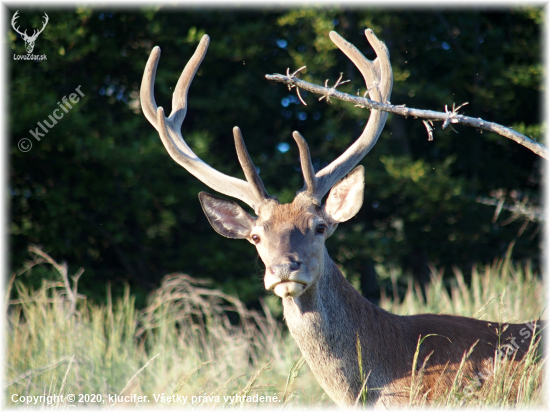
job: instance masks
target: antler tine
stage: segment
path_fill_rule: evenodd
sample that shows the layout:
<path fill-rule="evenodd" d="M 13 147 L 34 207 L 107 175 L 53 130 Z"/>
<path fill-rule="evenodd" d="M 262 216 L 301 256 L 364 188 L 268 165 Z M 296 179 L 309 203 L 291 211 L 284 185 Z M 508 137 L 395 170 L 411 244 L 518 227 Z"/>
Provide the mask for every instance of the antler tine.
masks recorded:
<path fill-rule="evenodd" d="M 330 38 L 353 63 L 357 66 L 364 78 L 369 92 L 372 99 L 383 103 L 387 103 L 392 90 L 393 76 L 387 47 L 375 35 L 372 30 L 366 29 L 365 35 L 378 56 L 374 61 L 367 60 L 358 49 L 335 32 L 330 32 Z M 365 129 L 356 141 L 341 155 L 330 164 L 316 174 L 317 182 L 315 197 L 321 199 L 332 187 L 336 183 L 350 172 L 374 146 L 385 124 L 387 117 L 387 112 L 372 110 Z"/>
<path fill-rule="evenodd" d="M 157 68 L 161 52 L 160 47 L 155 46 L 151 52 L 145 67 L 140 90 L 140 100 L 143 113 L 149 122 L 160 132 L 157 122 L 157 110 L 158 108 L 154 96 L 154 82 L 156 75 Z"/>
<path fill-rule="evenodd" d="M 203 37 L 193 56 L 184 69 L 176 87 L 173 98 L 173 108 L 170 116 L 166 119 L 163 107 L 157 107 L 154 97 L 154 82 L 157 68 L 160 57 L 160 47 L 154 47 L 145 68 L 141 86 L 140 95 L 142 107 L 145 116 L 158 132 L 165 147 L 172 158 L 194 176 L 215 191 L 241 200 L 258 212 L 260 206 L 270 199 L 249 157 L 241 137 L 237 144 L 237 151 L 249 182 L 223 174 L 204 162 L 192 151 L 184 140 L 180 130 L 187 110 L 187 94 L 192 80 L 206 53 L 209 41 L 208 35 Z M 253 168 L 255 176 L 251 173 Z"/>
<path fill-rule="evenodd" d="M 210 39 L 208 35 L 204 35 L 201 40 L 195 52 L 185 67 L 177 83 L 172 100 L 172 111 L 169 117 L 174 123 L 180 129 L 186 114 L 187 108 L 187 96 L 190 85 L 196 73 L 206 54 L 209 45 Z"/>
<path fill-rule="evenodd" d="M 178 81 L 172 98 L 173 104 L 172 111 L 167 121 L 171 129 L 175 131 L 179 136 L 172 140 L 178 148 L 189 156 L 196 157 L 196 156 L 186 143 L 181 135 L 181 127 L 187 111 L 187 96 L 190 85 L 200 65 L 206 54 L 209 43 L 209 36 L 204 35 L 191 58 L 186 65 Z M 140 96 L 144 113 L 146 117 L 160 133 L 159 125 L 157 123 L 157 106 L 154 97 L 154 81 L 156 77 L 156 72 L 160 58 L 160 49 L 157 45 L 153 49 L 146 65 L 141 87 Z"/>
<path fill-rule="evenodd" d="M 246 178 L 256 196 L 261 199 L 267 199 L 271 198 L 267 192 L 259 175 L 256 168 L 253 163 L 246 148 L 242 134 L 239 127 L 234 127 L 233 130 L 236 149 L 238 158 Z"/>
<path fill-rule="evenodd" d="M 317 184 L 316 185 L 317 181 L 312 163 L 309 148 L 307 143 L 303 137 L 298 131 L 293 131 L 293 137 L 297 143 L 300 155 L 300 160 L 302 172 L 305 182 L 303 191 L 310 196 L 314 196 Z"/>

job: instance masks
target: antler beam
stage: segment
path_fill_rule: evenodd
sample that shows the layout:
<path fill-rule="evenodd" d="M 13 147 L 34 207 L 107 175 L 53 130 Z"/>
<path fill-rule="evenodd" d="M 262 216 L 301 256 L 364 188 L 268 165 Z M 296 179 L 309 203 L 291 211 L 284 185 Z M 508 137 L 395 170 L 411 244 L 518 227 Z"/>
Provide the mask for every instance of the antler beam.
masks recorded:
<path fill-rule="evenodd" d="M 174 92 L 172 102 L 172 110 L 168 118 L 165 117 L 163 108 L 157 106 L 154 96 L 154 83 L 157 68 L 160 57 L 160 47 L 154 47 L 146 65 L 141 85 L 140 96 L 142 108 L 145 116 L 158 132 L 167 151 L 174 160 L 193 175 L 215 191 L 241 200 L 253 208 L 257 212 L 261 205 L 271 198 L 267 192 L 252 162 L 244 144 L 240 130 L 235 126 L 234 131 L 234 136 L 238 157 L 245 173 L 246 181 L 226 175 L 216 170 L 201 160 L 186 143 L 181 133 L 181 127 L 187 111 L 187 97 L 190 85 L 206 53 L 209 43 L 209 38 L 206 34 L 201 40 L 194 54 L 185 67 L 179 79 Z"/>
<path fill-rule="evenodd" d="M 295 132 L 294 136 L 300 148 L 301 162 L 306 184 L 304 190 L 307 194 L 320 202 L 323 197 L 335 184 L 349 173 L 363 158 L 375 144 L 385 124 L 387 117 L 387 112 L 373 110 L 363 132 L 353 144 L 341 155 L 331 163 L 311 177 L 311 160 L 309 156 L 309 150 L 304 149 L 305 142 L 299 133 Z M 358 49 L 335 32 L 330 32 L 330 38 L 340 49 L 356 66 L 363 76 L 371 97 L 376 101 L 382 103 L 387 103 L 392 90 L 393 76 L 387 46 L 377 38 L 372 30 L 366 29 L 365 35 L 378 56 L 374 61 L 368 60 Z"/>

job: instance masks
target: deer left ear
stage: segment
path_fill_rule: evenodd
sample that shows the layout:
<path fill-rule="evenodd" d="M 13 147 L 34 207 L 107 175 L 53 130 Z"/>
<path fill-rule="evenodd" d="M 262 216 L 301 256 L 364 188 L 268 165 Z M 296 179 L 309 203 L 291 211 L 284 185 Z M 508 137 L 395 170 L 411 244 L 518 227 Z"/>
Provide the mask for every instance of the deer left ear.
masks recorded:
<path fill-rule="evenodd" d="M 221 235 L 229 238 L 238 239 L 246 239 L 249 235 L 255 223 L 255 218 L 250 215 L 242 208 L 234 202 L 210 195 L 204 192 L 199 192 L 199 199 L 204 212 L 213 228 Z"/>
<path fill-rule="evenodd" d="M 358 166 L 346 177 L 333 186 L 324 205 L 324 210 L 329 217 L 337 223 L 344 222 L 350 219 L 356 215 L 362 206 L 364 191 L 364 166 Z"/>

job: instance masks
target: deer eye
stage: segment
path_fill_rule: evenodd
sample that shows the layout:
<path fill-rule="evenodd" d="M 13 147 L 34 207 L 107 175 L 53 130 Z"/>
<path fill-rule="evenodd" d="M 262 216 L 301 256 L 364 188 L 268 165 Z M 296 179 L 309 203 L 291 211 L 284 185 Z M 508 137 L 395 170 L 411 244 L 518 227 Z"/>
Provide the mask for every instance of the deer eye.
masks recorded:
<path fill-rule="evenodd" d="M 325 233 L 326 229 L 326 225 L 325 225 L 322 224 L 317 226 L 316 231 L 317 233 L 321 234 Z"/>
<path fill-rule="evenodd" d="M 252 237 L 252 241 L 256 244 L 258 244 L 260 241 L 260 237 L 257 235 L 253 235 Z"/>

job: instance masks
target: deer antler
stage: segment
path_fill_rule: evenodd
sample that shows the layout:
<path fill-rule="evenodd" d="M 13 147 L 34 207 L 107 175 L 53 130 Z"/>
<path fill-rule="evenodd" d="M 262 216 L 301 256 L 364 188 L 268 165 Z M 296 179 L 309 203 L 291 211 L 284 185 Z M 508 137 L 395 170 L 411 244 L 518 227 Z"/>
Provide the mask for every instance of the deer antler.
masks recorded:
<path fill-rule="evenodd" d="M 196 72 L 206 53 L 209 43 L 209 38 L 206 34 L 201 40 L 194 54 L 185 67 L 177 83 L 173 96 L 170 116 L 166 118 L 162 107 L 157 107 L 154 97 L 154 83 L 158 62 L 160 58 L 160 47 L 155 47 L 152 51 L 145 68 L 141 86 L 140 97 L 143 111 L 145 116 L 158 132 L 165 147 L 172 158 L 193 175 L 215 191 L 239 199 L 249 205 L 257 212 L 262 204 L 272 199 L 267 192 L 247 151 L 239 127 L 233 129 L 236 148 L 238 157 L 247 181 L 228 176 L 214 169 L 199 158 L 190 148 L 185 141 L 181 133 L 181 127 L 187 111 L 187 97 L 189 88 Z"/>
<path fill-rule="evenodd" d="M 298 132 L 294 132 L 293 136 L 299 147 L 302 167 L 305 183 L 303 192 L 320 202 L 322 198 L 337 182 L 348 174 L 363 158 L 371 149 L 377 141 L 387 119 L 387 113 L 373 110 L 364 130 L 357 140 L 341 155 L 326 167 L 314 174 L 308 147 L 306 142 Z M 371 99 L 380 102 L 387 103 L 392 90 L 393 76 L 387 47 L 375 35 L 372 30 L 366 29 L 365 34 L 376 53 L 377 57 L 374 61 L 368 60 L 358 49 L 335 32 L 330 32 L 330 38 L 357 67 L 363 76 Z"/>

